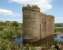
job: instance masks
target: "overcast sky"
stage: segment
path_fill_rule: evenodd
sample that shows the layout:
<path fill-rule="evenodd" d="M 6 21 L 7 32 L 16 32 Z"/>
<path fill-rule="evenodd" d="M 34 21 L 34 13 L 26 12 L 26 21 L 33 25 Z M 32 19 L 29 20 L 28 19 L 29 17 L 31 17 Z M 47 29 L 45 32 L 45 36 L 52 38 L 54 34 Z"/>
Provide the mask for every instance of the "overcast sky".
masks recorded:
<path fill-rule="evenodd" d="M 26 6 L 28 4 L 33 5 L 37 5 L 39 8 L 40 6 L 41 12 L 47 13 L 45 14 L 49 14 L 55 16 L 55 22 L 58 23 L 63 23 L 63 0 L 0 0 L 0 21 L 9 21 L 7 20 L 11 21 L 15 21 L 22 22 L 22 10 L 21 10 L 23 6 Z"/>

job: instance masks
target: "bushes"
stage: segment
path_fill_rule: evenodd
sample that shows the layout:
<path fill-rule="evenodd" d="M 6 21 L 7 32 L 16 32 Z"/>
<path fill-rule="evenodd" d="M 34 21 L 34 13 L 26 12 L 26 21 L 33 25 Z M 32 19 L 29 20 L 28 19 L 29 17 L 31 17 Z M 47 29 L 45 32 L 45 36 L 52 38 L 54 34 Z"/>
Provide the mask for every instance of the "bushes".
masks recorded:
<path fill-rule="evenodd" d="M 13 41 L 18 35 L 22 35 L 20 34 L 22 33 L 17 31 L 22 29 L 17 28 L 22 25 L 18 24 L 20 23 L 14 22 L 4 22 L 2 23 L 1 21 L 0 26 L 0 49 L 3 50 L 11 50 L 15 48 L 15 46 L 19 46 L 17 45 L 16 45 L 15 41 Z"/>

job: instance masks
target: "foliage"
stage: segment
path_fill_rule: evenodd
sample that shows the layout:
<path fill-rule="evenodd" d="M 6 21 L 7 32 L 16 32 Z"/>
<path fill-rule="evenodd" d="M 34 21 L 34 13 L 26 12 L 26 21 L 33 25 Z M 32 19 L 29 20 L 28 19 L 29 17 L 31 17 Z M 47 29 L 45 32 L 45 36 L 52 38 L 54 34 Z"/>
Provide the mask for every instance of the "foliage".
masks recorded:
<path fill-rule="evenodd" d="M 55 32 L 63 32 L 63 28 L 55 28 Z"/>
<path fill-rule="evenodd" d="M 63 23 L 55 23 L 55 27 L 63 27 Z"/>
<path fill-rule="evenodd" d="M 63 23 L 55 23 L 55 32 L 63 32 Z"/>
<path fill-rule="evenodd" d="M 16 47 L 15 46 L 19 46 L 17 45 L 16 45 L 15 40 L 15 39 L 19 34 L 20 36 L 22 32 L 21 31 L 22 26 L 21 23 L 15 22 L 16 21 L 11 22 L 7 21 L 5 22 L 0 22 L 0 49 L 3 50 L 12 50 Z"/>

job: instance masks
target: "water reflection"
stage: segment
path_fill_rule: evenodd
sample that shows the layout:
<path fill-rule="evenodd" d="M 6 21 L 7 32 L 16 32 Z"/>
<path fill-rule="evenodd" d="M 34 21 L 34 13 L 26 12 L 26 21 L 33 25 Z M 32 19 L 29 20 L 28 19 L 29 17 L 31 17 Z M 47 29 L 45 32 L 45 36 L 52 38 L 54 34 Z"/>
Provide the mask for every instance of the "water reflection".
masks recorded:
<path fill-rule="evenodd" d="M 15 41 L 17 45 L 18 44 L 22 44 L 23 40 L 23 38 L 21 37 L 16 37 Z"/>
<path fill-rule="evenodd" d="M 54 40 L 61 41 L 63 42 L 63 34 L 57 34 L 55 38 L 54 39 Z"/>

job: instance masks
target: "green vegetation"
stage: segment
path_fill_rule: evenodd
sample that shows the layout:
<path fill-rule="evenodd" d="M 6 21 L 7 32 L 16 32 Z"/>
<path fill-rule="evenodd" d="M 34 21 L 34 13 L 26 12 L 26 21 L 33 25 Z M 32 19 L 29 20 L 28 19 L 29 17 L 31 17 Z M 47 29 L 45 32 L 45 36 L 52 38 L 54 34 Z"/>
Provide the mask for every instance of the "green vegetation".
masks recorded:
<path fill-rule="evenodd" d="M 55 32 L 63 32 L 63 23 L 55 23 Z"/>
<path fill-rule="evenodd" d="M 9 21 L 5 21 L 7 22 L 0 22 L 0 50 L 17 50 L 21 49 L 20 46 L 15 43 L 15 38 L 21 36 L 22 34 L 22 23 L 19 23 L 15 21 L 11 22 Z M 63 25 L 63 24 L 60 24 L 56 23 L 55 26 L 55 32 L 63 32 L 63 27 L 62 29 Z M 62 28 L 57 28 L 57 27 L 61 27 Z M 33 48 L 32 50 L 34 50 Z"/>
<path fill-rule="evenodd" d="M 55 23 L 55 26 L 58 27 L 63 27 L 63 23 Z"/>
<path fill-rule="evenodd" d="M 22 24 L 15 21 L 11 22 L 7 21 L 5 22 L 0 22 L 0 50 L 12 50 L 16 48 L 16 45 L 18 48 L 18 46 L 15 42 L 15 38 L 19 36 L 21 36 L 22 32 L 21 28 L 22 30 Z"/>

